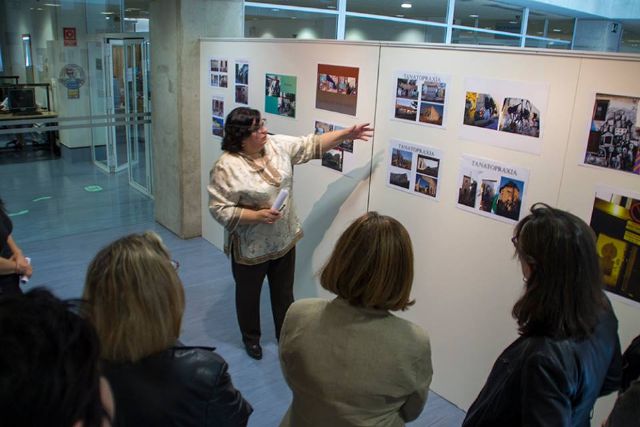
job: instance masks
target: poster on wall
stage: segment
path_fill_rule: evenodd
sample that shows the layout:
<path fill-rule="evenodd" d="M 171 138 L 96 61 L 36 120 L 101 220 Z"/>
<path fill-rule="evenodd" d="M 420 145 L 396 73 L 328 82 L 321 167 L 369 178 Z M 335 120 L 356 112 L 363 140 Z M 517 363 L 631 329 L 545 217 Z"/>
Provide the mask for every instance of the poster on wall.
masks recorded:
<path fill-rule="evenodd" d="M 595 97 L 591 122 L 584 158 L 584 164 L 591 165 L 638 174 L 640 174 L 640 113 L 639 106 L 640 98 L 624 96 L 601 94 L 597 93 Z"/>
<path fill-rule="evenodd" d="M 221 96 L 212 96 L 212 133 L 214 136 L 221 137 L 223 136 L 224 122 L 224 98 Z"/>
<path fill-rule="evenodd" d="M 394 74 L 394 103 L 392 115 L 393 119 L 430 126 L 443 127 L 445 121 L 447 86 L 450 78 L 441 75 L 418 72 L 411 72 L 401 71 Z"/>
<path fill-rule="evenodd" d="M 520 218 L 524 203 L 529 174 L 529 170 L 513 165 L 509 165 L 486 159 L 463 155 L 458 180 L 458 188 L 457 207 L 467 211 L 509 223 L 516 223 Z"/>
<path fill-rule="evenodd" d="M 323 154 L 320 163 L 323 166 L 341 173 L 346 174 L 355 168 L 354 145 L 354 140 L 346 140 L 333 149 Z M 340 130 L 346 128 L 343 126 L 318 120 L 316 120 L 314 126 L 315 134 L 319 135 L 336 130 Z"/>
<path fill-rule="evenodd" d="M 295 118 L 296 106 L 297 76 L 292 76 L 282 75 L 271 73 L 267 73 L 265 77 L 265 112 L 268 113 L 288 117 Z"/>
<path fill-rule="evenodd" d="M 465 105 L 463 121 L 459 134 L 462 138 L 510 149 L 537 154 L 541 153 L 541 141 L 546 115 L 549 88 L 548 84 L 507 81 L 473 78 L 466 78 L 465 83 Z"/>
<path fill-rule="evenodd" d="M 439 200 L 438 184 L 440 180 L 439 174 L 440 170 L 440 164 L 442 157 L 442 151 L 435 148 L 392 139 L 390 142 L 387 181 L 387 186 L 391 188 L 419 196 Z"/>
<path fill-rule="evenodd" d="M 316 108 L 355 116 L 357 107 L 358 82 L 359 68 L 324 64 L 318 64 L 317 74 L 316 97 Z"/>
<path fill-rule="evenodd" d="M 640 304 L 640 193 L 599 186 L 596 189 L 590 225 L 597 237 L 596 246 L 604 278 L 605 290 L 618 295 L 629 301 Z"/>
<path fill-rule="evenodd" d="M 227 88 L 228 86 L 228 60 L 221 58 L 210 58 L 209 62 L 210 64 L 210 86 L 214 87 Z"/>
<path fill-rule="evenodd" d="M 237 60 L 235 64 L 235 103 L 240 104 L 248 105 L 248 94 L 249 72 L 249 65 L 248 61 Z"/>

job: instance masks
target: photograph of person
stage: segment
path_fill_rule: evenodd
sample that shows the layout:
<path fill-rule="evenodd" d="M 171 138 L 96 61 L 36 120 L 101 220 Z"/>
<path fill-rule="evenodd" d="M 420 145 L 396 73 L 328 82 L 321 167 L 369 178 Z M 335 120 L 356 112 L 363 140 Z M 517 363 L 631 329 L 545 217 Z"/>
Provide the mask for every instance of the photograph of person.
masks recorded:
<path fill-rule="evenodd" d="M 481 186 L 481 197 L 479 209 L 486 212 L 492 212 L 495 201 L 497 190 L 497 180 L 489 179 L 483 179 Z"/>
<path fill-rule="evenodd" d="M 357 91 L 359 68 L 324 64 L 318 64 L 317 73 L 316 104 L 316 108 L 351 115 L 355 115 L 357 106 Z"/>
<path fill-rule="evenodd" d="M 490 94 L 486 94 L 473 92 L 466 92 L 464 120 L 463 124 L 467 125 L 489 129 L 497 130 L 498 126 L 498 113 L 496 103 Z"/>
<path fill-rule="evenodd" d="M 521 196 L 524 186 L 524 182 L 510 177 L 506 177 L 502 176 L 500 181 L 498 194 L 494 197 L 495 201 L 492 211 L 497 215 L 514 220 L 518 220 L 520 216 L 521 204 Z"/>

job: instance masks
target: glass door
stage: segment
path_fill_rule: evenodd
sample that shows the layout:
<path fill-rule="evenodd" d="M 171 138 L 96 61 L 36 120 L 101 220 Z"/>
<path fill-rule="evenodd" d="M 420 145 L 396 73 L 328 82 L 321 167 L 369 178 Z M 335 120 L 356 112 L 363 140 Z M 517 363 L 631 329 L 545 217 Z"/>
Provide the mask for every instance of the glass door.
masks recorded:
<path fill-rule="evenodd" d="M 148 82 L 149 70 L 149 50 L 148 42 L 142 39 L 129 39 L 124 41 L 125 83 L 124 98 L 125 108 L 127 115 L 127 143 L 129 182 L 133 187 L 145 193 L 150 195 L 152 190 L 150 131 L 150 125 L 144 122 L 151 118 L 148 116 L 150 103 L 150 98 Z"/>
<path fill-rule="evenodd" d="M 126 126 L 127 112 L 125 87 L 126 71 L 124 39 L 108 39 L 105 45 L 106 75 L 107 91 L 109 95 L 107 98 L 107 114 L 111 116 L 110 121 L 116 124 L 107 127 L 107 160 L 109 172 L 118 172 L 128 167 L 128 127 Z"/>

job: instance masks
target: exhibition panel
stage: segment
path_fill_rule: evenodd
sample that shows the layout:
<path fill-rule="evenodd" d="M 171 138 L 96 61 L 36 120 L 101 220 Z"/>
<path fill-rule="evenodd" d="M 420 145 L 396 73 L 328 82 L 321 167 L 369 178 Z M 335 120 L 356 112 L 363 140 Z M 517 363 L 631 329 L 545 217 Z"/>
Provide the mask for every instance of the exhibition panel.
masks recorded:
<path fill-rule="evenodd" d="M 216 39 L 201 41 L 201 125 L 203 236 L 222 248 L 224 233 L 208 214 L 206 185 L 211 167 L 220 154 L 220 137 L 225 115 L 236 106 L 246 104 L 263 112 L 270 132 L 297 135 L 319 133 L 363 122 L 375 122 L 374 141 L 347 143 L 309 165 L 296 167 L 294 197 L 306 236 L 299 242 L 295 298 L 328 295 L 319 288 L 315 274 L 329 256 L 337 237 L 350 221 L 369 209 L 397 218 L 411 232 L 416 260 L 413 294 L 417 304 L 401 315 L 423 326 L 431 335 L 434 370 L 432 389 L 465 410 L 479 391 L 499 351 L 517 336 L 517 324 L 510 316 L 512 306 L 522 292 L 522 274 L 511 243 L 513 228 L 535 202 L 544 202 L 575 213 L 595 229 L 607 287 L 620 324 L 621 345 L 625 347 L 636 334 L 640 318 L 640 150 L 638 120 L 640 58 L 634 56 L 459 46 Z M 593 424 L 598 425 L 611 408 L 611 398 L 597 404 Z"/>

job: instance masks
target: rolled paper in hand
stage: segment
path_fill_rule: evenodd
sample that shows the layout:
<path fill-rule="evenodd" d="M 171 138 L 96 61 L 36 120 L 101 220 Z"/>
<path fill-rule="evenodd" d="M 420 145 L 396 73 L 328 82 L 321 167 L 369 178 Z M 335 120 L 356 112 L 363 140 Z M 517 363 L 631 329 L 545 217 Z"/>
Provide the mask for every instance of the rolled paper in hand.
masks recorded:
<path fill-rule="evenodd" d="M 279 211 L 283 209 L 284 205 L 285 202 L 289 194 L 288 190 L 286 189 L 282 189 L 279 193 L 277 197 L 272 206 L 273 207 L 271 208 Z"/>

